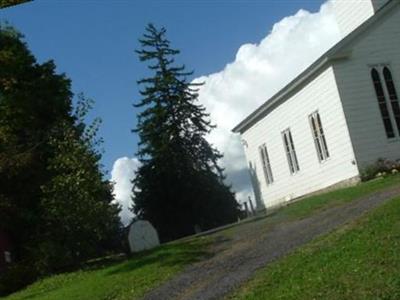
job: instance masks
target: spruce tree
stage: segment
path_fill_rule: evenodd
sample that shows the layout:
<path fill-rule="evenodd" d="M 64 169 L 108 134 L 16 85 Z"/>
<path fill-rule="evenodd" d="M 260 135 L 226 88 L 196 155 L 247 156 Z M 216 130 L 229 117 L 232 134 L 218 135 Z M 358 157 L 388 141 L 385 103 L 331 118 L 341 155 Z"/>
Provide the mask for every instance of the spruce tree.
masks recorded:
<path fill-rule="evenodd" d="M 206 137 L 214 127 L 211 123 L 204 107 L 198 103 L 198 84 L 189 82 L 188 77 L 193 73 L 185 71 L 185 66 L 177 66 L 173 58 L 181 52 L 170 47 L 165 28 L 158 29 L 150 23 L 146 28 L 146 32 L 139 41 L 142 47 L 137 52 L 141 61 L 146 62 L 153 75 L 137 82 L 144 87 L 141 91 L 142 99 L 135 106 L 142 109 L 137 118 L 137 126 L 135 130 L 140 138 L 138 156 L 141 164 L 133 181 L 133 212 L 140 218 L 150 220 L 158 231 L 163 242 L 194 233 L 195 225 L 204 230 L 235 221 L 239 212 L 238 204 L 229 186 L 225 185 L 223 170 L 218 164 L 222 154 L 207 141 Z"/>

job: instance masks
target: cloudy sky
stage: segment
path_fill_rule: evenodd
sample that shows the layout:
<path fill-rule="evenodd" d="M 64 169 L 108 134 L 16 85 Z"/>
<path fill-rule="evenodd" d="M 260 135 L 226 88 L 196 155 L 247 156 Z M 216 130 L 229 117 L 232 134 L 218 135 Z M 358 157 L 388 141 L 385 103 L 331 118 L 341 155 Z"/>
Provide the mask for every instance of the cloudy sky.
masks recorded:
<path fill-rule="evenodd" d="M 237 51 L 234 59 L 217 72 L 197 77 L 194 81 L 205 83 L 200 92 L 199 100 L 207 109 L 210 113 L 212 121 L 218 126 L 208 139 L 225 155 L 222 162 L 228 176 L 227 181 L 233 184 L 238 199 L 243 200 L 249 196 L 253 197 L 244 155 L 239 135 L 231 133 L 231 129 L 303 70 L 338 41 L 340 37 L 331 2 L 326 2 L 320 8 L 318 12 L 313 13 L 300 8 L 295 14 L 287 16 L 275 23 L 266 36 L 256 43 L 248 43 L 241 45 Z M 139 162 L 134 158 L 122 157 L 115 162 L 112 172 L 112 178 L 116 183 L 116 196 L 125 207 L 129 205 L 131 184 L 127 180 L 133 176 Z"/>
<path fill-rule="evenodd" d="M 138 166 L 138 162 L 134 155 L 137 148 L 137 137 L 129 131 L 136 125 L 135 111 L 132 105 L 139 97 L 135 82 L 145 74 L 145 67 L 139 63 L 132 50 L 138 47 L 137 41 L 148 21 L 166 26 L 172 45 L 182 50 L 181 60 L 196 71 L 193 80 L 206 82 L 200 91 L 200 102 L 205 105 L 217 127 L 208 139 L 225 155 L 222 163 L 239 199 L 247 199 L 251 191 L 245 160 L 239 137 L 231 133 L 231 129 L 246 116 L 269 98 L 339 40 L 339 33 L 331 3 L 321 0 L 287 1 L 163 1 L 120 1 L 112 6 L 100 1 L 61 1 L 56 3 L 48 1 L 37 1 L 0 12 L 0 20 L 7 20 L 25 34 L 26 40 L 35 56 L 41 61 L 53 58 L 60 72 L 64 72 L 72 79 L 74 92 L 83 92 L 97 101 L 93 115 L 103 117 L 104 123 L 101 133 L 105 140 L 104 168 L 115 183 L 115 198 L 124 208 L 121 217 L 125 223 L 129 220 L 131 181 Z"/>

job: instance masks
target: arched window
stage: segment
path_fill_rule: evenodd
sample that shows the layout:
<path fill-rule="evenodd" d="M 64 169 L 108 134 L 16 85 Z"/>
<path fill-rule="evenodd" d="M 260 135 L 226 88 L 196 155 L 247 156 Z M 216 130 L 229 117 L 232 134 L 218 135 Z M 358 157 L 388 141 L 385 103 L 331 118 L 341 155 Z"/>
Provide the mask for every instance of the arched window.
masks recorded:
<path fill-rule="evenodd" d="M 391 121 L 389 112 L 386 101 L 383 87 L 379 73 L 374 67 L 371 71 L 371 75 L 373 82 L 378 102 L 380 111 L 387 137 L 390 138 L 394 138 L 395 136 L 392 123 Z"/>
<path fill-rule="evenodd" d="M 388 67 L 384 67 L 383 72 L 383 76 L 385 80 L 386 86 L 388 93 L 393 113 L 399 133 L 400 133 L 400 110 L 396 89 L 393 81 L 391 72 Z"/>

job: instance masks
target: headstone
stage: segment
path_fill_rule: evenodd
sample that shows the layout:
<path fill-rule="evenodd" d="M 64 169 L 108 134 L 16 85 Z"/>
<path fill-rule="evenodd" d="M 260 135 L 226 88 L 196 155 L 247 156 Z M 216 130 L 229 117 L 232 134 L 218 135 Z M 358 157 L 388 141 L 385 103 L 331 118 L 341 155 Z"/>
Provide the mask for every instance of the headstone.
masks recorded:
<path fill-rule="evenodd" d="M 11 257 L 11 253 L 8 251 L 4 251 L 4 256 L 6 264 L 7 263 L 11 263 L 12 261 Z"/>
<path fill-rule="evenodd" d="M 131 252 L 139 252 L 145 250 L 152 249 L 160 244 L 158 234 L 154 227 L 152 226 L 150 222 L 143 220 L 138 220 L 130 225 L 128 237 L 129 244 Z"/>

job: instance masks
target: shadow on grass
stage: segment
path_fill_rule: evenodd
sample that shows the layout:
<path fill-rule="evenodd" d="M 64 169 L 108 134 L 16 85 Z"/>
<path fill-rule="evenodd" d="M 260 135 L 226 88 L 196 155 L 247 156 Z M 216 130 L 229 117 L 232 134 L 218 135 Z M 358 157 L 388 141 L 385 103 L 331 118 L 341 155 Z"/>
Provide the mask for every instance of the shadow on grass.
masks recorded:
<path fill-rule="evenodd" d="M 200 242 L 199 241 L 162 245 L 155 249 L 135 254 L 125 262 L 123 262 L 106 272 L 109 276 L 121 273 L 130 272 L 148 265 L 157 264 L 160 268 L 174 266 L 182 266 L 194 263 L 204 259 L 207 259 L 213 256 L 212 252 L 208 249 L 212 242 L 211 238 Z"/>

